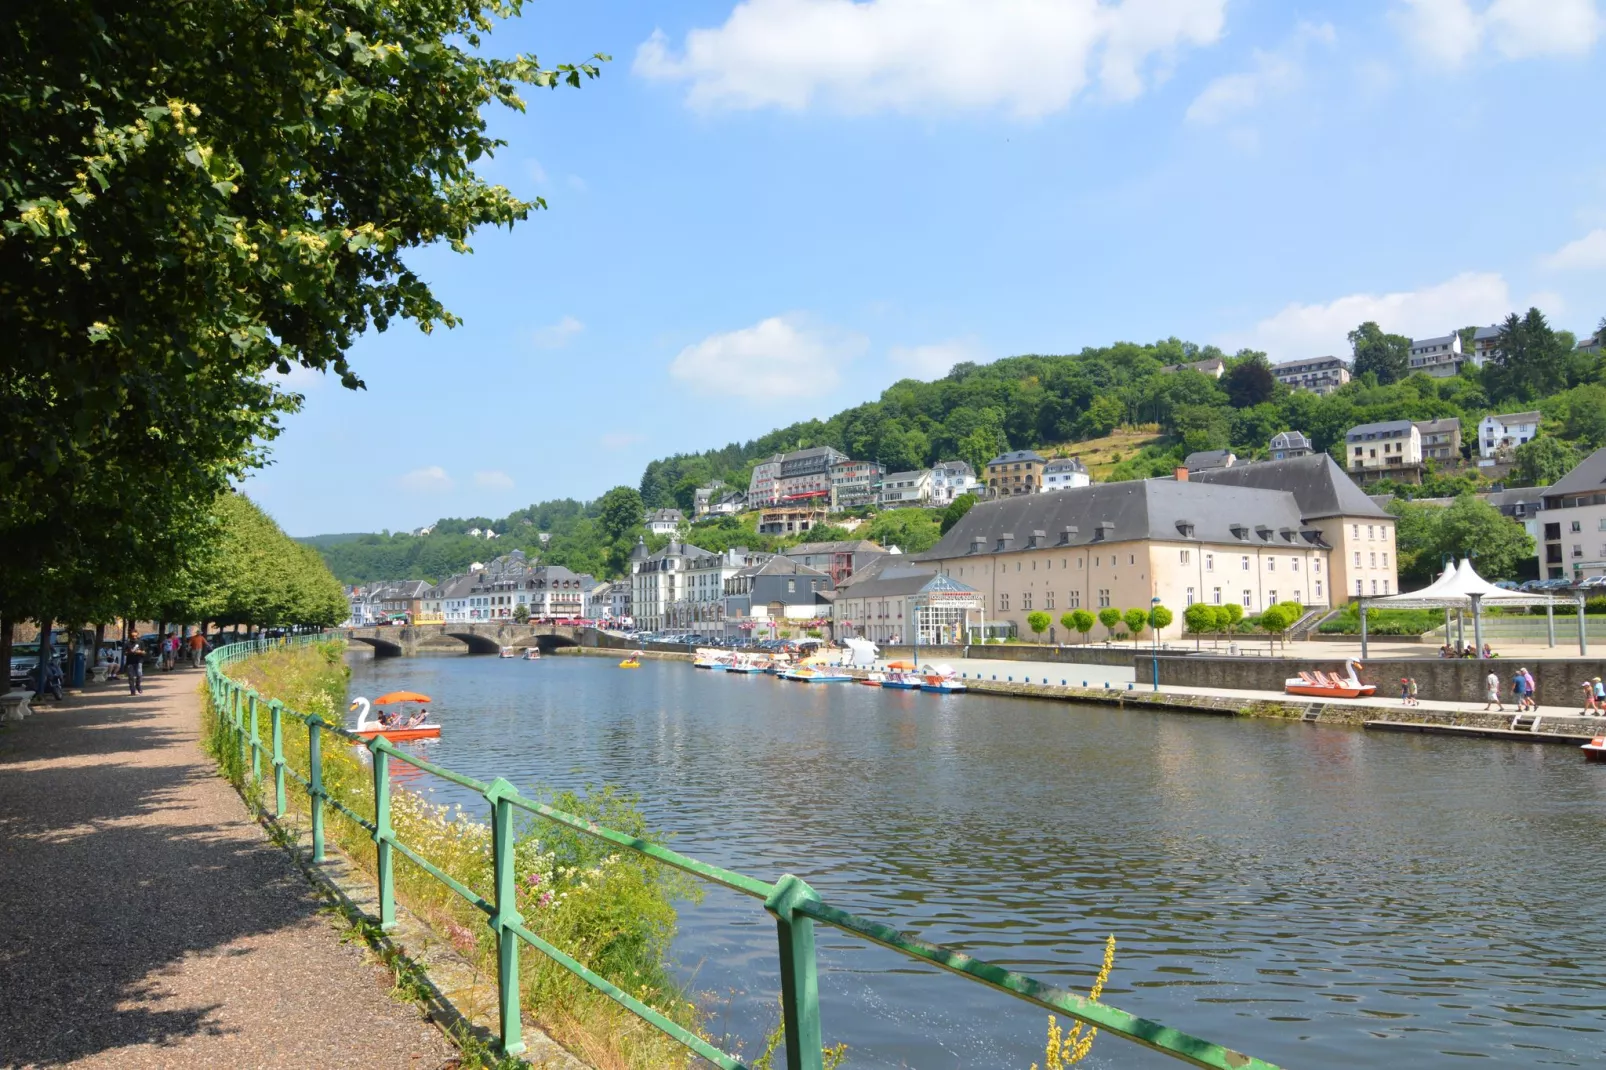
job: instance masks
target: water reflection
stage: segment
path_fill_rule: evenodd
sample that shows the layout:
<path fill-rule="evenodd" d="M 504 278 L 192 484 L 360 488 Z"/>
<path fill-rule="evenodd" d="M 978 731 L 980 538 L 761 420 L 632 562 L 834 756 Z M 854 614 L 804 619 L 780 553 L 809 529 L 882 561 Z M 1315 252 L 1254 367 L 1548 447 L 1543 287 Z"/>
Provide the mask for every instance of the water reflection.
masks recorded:
<path fill-rule="evenodd" d="M 1107 997 L 1115 1004 L 1292 1067 L 1453 1066 L 1471 1054 L 1512 1066 L 1598 1065 L 1606 1051 L 1605 937 L 1592 918 L 1606 871 L 1598 852 L 1606 771 L 1585 766 L 1570 748 L 1473 743 L 1286 724 L 1081 708 L 1052 703 L 791 684 L 654 662 L 627 673 L 600 659 L 431 658 L 357 663 L 354 692 L 410 687 L 434 695 L 445 731 L 427 757 L 473 777 L 505 776 L 523 789 L 613 782 L 639 792 L 654 823 L 675 831 L 678 850 L 767 879 L 795 871 L 836 903 L 1043 978 L 1085 986 L 1110 931 L 1121 944 Z M 1042 1015 L 1013 1001 L 822 930 L 822 988 L 827 1037 L 851 1044 L 853 1067 L 1001 1067 L 1041 1062 Z M 698 990 L 714 993 L 715 1025 L 754 1044 L 774 1018 L 774 927 L 756 902 L 713 888 L 702 905 L 684 910 L 677 950 Z M 1112 1039 L 1087 1066 L 1164 1066 L 1172 1063 Z M 483 808 L 471 794 L 429 777 L 435 799 Z"/>

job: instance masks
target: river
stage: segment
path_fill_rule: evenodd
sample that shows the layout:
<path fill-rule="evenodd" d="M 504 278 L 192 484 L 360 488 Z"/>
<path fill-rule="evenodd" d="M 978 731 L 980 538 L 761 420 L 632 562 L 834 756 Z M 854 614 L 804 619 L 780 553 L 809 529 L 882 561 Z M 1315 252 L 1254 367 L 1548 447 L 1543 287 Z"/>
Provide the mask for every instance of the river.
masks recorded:
<path fill-rule="evenodd" d="M 1606 899 L 1602 828 L 1606 768 L 1586 766 L 1574 748 L 1479 742 L 1255 720 L 1159 714 L 976 695 L 947 696 L 725 675 L 663 662 L 624 672 L 600 657 L 550 657 L 534 663 L 468 656 L 354 661 L 353 694 L 412 688 L 435 696 L 444 737 L 415 745 L 433 761 L 484 780 L 501 774 L 523 790 L 609 783 L 633 790 L 678 851 L 764 879 L 796 872 L 833 903 L 1037 977 L 1085 990 L 1109 933 L 1119 942 L 1106 1002 L 1291 1068 L 1464 1066 L 1470 1056 L 1505 1066 L 1598 1066 L 1606 1054 L 1606 935 L 1597 912 Z M 822 1012 L 826 1041 L 849 1043 L 849 1068 L 1020 1068 L 1041 1062 L 1045 1015 L 1037 1009 L 820 927 Z M 774 925 L 756 901 L 712 887 L 702 903 L 683 907 L 676 954 L 720 1032 L 741 1040 L 750 1055 L 776 1017 Z M 1086 1067 L 1179 1066 L 1114 1037 L 1101 1039 Z M 475 796 L 439 781 L 432 798 L 483 808 Z"/>

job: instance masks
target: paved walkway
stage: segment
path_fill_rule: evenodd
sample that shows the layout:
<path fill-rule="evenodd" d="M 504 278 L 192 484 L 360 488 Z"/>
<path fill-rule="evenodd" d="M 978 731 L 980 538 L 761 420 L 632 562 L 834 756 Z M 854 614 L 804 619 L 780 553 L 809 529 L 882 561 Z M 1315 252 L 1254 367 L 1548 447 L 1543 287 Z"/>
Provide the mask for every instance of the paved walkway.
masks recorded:
<path fill-rule="evenodd" d="M 198 671 L 148 675 L 145 695 L 131 698 L 124 689 L 91 690 L 0 731 L 0 1067 L 297 1067 L 432 1068 L 453 1065 L 454 1050 L 414 1008 L 389 998 L 390 975 L 365 961 L 360 945 L 344 945 L 304 876 L 253 820 L 233 788 L 220 778 L 198 744 Z"/>

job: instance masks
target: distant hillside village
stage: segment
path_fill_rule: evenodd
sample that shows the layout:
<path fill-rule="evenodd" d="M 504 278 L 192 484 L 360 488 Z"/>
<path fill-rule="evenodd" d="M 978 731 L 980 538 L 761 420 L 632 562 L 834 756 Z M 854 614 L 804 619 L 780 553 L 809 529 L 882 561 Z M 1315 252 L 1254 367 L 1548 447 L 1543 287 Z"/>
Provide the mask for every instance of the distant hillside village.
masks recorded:
<path fill-rule="evenodd" d="M 1312 618 L 1352 600 L 1399 593 L 1404 555 L 1421 574 L 1423 548 L 1398 545 L 1399 495 L 1420 486 L 1424 507 L 1449 507 L 1456 499 L 1427 497 L 1435 486 L 1454 484 L 1531 538 L 1533 578 L 1572 585 L 1606 575 L 1606 449 L 1578 463 L 1575 447 L 1544 439 L 1545 412 L 1536 406 L 1480 416 L 1374 420 L 1324 432 L 1329 448 L 1319 449 L 1304 427 L 1279 429 L 1250 450 L 1220 447 L 1175 454 L 1168 470 L 1099 482 L 1079 453 L 1092 457 L 1096 443 L 1085 441 L 1052 451 L 1004 449 L 978 465 L 959 457 L 901 471 L 824 444 L 783 450 L 750 460 L 745 488 L 716 478 L 688 490 L 690 510 L 660 505 L 642 509 L 633 548 L 612 582 L 539 560 L 551 536 L 544 531 L 530 555 L 517 549 L 434 584 L 417 579 L 351 587 L 352 622 L 613 621 L 646 631 L 738 639 L 791 633 L 931 643 L 981 636 L 1029 636 L 1033 616 L 1163 605 L 1178 610 L 1162 638 L 1180 632 L 1182 610 L 1197 603 L 1238 606 L 1246 618 L 1294 602 Z M 1252 361 L 1283 390 L 1283 412 L 1301 411 L 1298 395 L 1324 399 L 1361 384 L 1351 361 L 1336 357 L 1273 364 L 1216 355 L 1157 367 L 1162 376 L 1190 373 L 1218 384 Z M 1408 377 L 1458 381 L 1454 391 L 1474 390 L 1517 320 L 1505 326 L 1464 330 L 1429 339 L 1393 338 Z M 919 545 L 850 536 L 902 510 L 930 510 L 943 524 Z M 1541 442 L 1571 469 L 1547 487 L 1504 486 Z M 1571 356 L 1599 359 L 1600 337 L 1572 344 Z M 501 537 L 488 523 L 464 533 L 487 541 Z"/>

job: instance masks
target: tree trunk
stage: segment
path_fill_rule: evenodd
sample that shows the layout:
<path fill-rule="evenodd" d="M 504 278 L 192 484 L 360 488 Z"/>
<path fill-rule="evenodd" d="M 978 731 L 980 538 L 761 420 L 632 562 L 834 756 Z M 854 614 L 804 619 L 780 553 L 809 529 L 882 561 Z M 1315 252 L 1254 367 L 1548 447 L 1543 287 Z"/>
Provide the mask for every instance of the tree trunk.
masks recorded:
<path fill-rule="evenodd" d="M 7 667 L 7 673 L 3 681 L 0 681 L 0 696 L 10 692 L 10 668 L 13 645 L 13 622 L 10 617 L 0 613 L 0 659 Z"/>
<path fill-rule="evenodd" d="M 53 621 L 47 618 L 41 618 L 39 622 L 39 656 L 37 664 L 36 690 L 42 690 L 46 679 L 46 670 L 52 645 L 51 636 Z M 8 663 L 8 677 L 9 675 L 9 660 Z"/>

